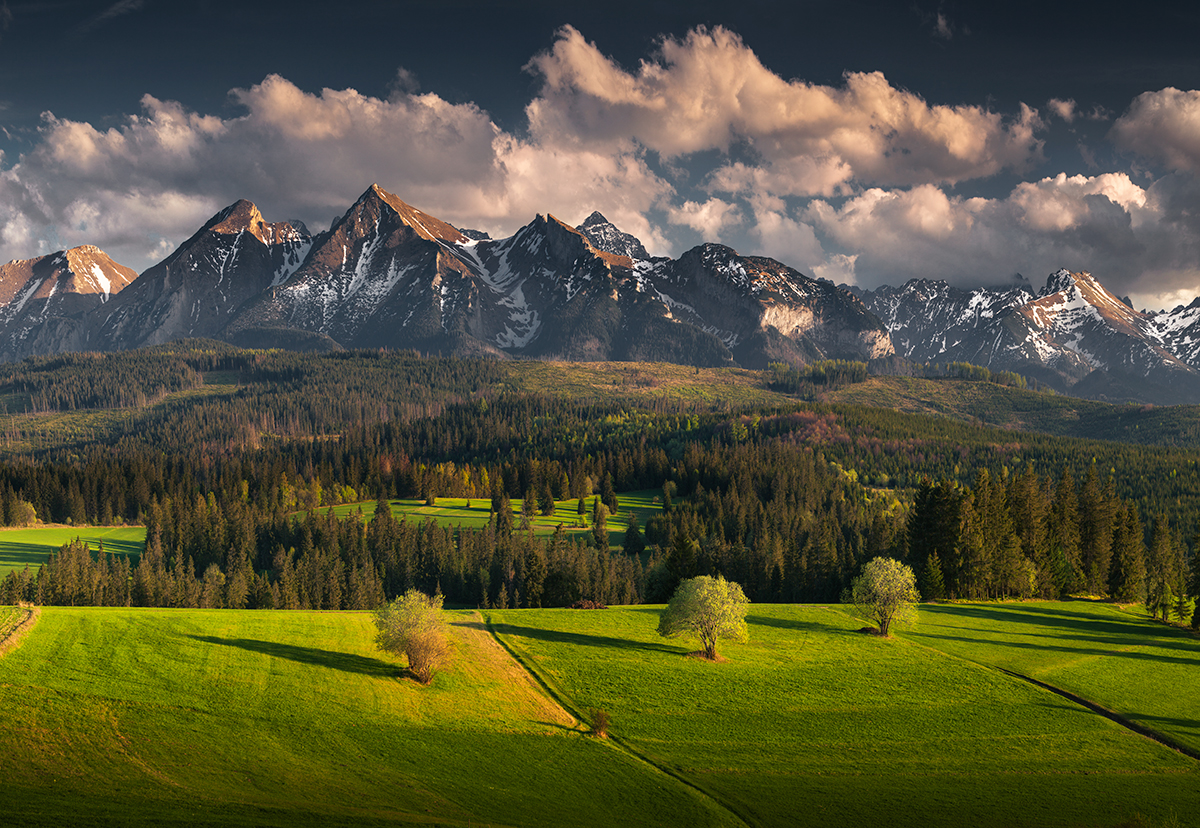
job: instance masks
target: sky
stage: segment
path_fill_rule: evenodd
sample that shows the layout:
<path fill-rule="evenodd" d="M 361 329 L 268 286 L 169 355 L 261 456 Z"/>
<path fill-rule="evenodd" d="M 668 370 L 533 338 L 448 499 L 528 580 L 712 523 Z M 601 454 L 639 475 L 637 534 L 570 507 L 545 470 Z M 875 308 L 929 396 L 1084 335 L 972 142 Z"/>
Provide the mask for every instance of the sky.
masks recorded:
<path fill-rule="evenodd" d="M 619 1 L 586 4 L 470 0 L 316 3 L 299 0 L 0 0 L 0 262 L 91 243 L 139 271 L 162 259 L 220 209 L 243 197 L 255 202 L 268 220 L 302 219 L 314 232 L 324 229 L 373 183 L 453 224 L 503 237 L 546 212 L 574 226 L 596 209 L 659 255 L 675 256 L 704 241 L 726 243 L 744 255 L 769 255 L 810 275 L 869 288 L 930 277 L 966 287 L 1028 281 L 1037 289 L 1058 268 L 1088 271 L 1140 308 L 1169 308 L 1200 295 L 1200 20 L 1200 3 L 1133 4 L 1107 13 L 1053 2 Z"/>

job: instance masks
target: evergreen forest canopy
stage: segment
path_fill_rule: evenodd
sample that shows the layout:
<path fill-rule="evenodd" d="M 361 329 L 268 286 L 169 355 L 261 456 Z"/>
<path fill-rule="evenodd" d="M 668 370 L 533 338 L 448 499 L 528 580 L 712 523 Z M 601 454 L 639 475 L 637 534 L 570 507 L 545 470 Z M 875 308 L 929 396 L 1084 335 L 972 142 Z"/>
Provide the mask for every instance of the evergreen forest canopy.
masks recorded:
<path fill-rule="evenodd" d="M 442 594 L 448 604 L 504 607 L 665 601 L 683 578 L 717 574 L 742 585 L 752 602 L 835 601 L 867 561 L 883 555 L 907 562 L 919 573 L 925 597 L 1053 597 L 1083 593 L 1146 601 L 1157 613 L 1182 615 L 1197 586 L 1191 574 L 1200 494 L 1200 470 L 1189 434 L 1197 412 L 1179 409 L 1180 430 L 1157 445 L 1055 436 L 837 402 L 825 393 L 869 379 L 862 363 L 824 363 L 799 373 L 776 365 L 764 372 L 639 364 L 565 364 L 452 359 L 377 351 L 310 354 L 247 351 L 216 343 L 190 342 L 131 352 L 38 358 L 0 368 L 0 519 L 5 523 L 144 524 L 147 549 L 135 561 L 69 543 L 36 571 L 14 571 L 2 582 L 0 601 L 66 604 L 371 609 L 411 588 Z M 658 490 L 663 510 L 643 526 L 631 521 L 617 547 L 599 530 L 587 544 L 566 535 L 537 538 L 511 506 L 578 500 L 596 523 L 618 508 L 618 492 Z M 477 498 L 492 504 L 484 529 L 396 519 L 387 504 L 395 498 Z M 1013 376 L 990 377 L 956 365 L 947 377 L 923 385 L 947 401 L 965 384 L 995 383 L 1029 410 L 1062 404 L 1061 398 L 1020 390 Z M 1081 434 L 1093 420 L 1155 423 L 1146 433 L 1163 435 L 1162 412 L 1077 402 Z M 362 513 L 340 518 L 317 507 L 362 502 Z"/>

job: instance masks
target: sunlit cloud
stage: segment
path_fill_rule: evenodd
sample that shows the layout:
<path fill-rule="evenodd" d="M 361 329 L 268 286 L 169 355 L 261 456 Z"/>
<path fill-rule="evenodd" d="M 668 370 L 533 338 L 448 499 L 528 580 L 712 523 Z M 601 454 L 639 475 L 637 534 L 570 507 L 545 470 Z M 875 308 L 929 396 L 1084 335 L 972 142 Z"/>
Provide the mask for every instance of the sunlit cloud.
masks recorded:
<path fill-rule="evenodd" d="M 1122 148 L 1162 163 L 1175 170 L 1200 171 L 1200 90 L 1185 91 L 1174 88 L 1168 88 L 1155 92 L 1146 92 L 1136 97 L 1128 110 L 1112 125 L 1111 136 L 1116 144 Z"/>

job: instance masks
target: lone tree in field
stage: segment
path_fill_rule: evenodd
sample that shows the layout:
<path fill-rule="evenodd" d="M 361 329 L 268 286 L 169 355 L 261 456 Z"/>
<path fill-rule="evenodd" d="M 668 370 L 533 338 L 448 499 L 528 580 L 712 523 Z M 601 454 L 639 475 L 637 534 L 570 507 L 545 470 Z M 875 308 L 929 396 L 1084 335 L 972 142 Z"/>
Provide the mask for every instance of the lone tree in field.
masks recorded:
<path fill-rule="evenodd" d="M 911 568 L 891 558 L 874 558 L 864 566 L 861 575 L 853 580 L 848 596 L 865 619 L 876 622 L 880 636 L 888 636 L 892 623 L 908 623 L 916 621 L 916 604 L 920 599 L 916 586 L 916 578 Z"/>
<path fill-rule="evenodd" d="M 409 671 L 424 685 L 430 682 L 434 672 L 445 660 L 448 650 L 446 623 L 442 612 L 443 596 L 429 596 L 415 589 L 410 589 L 405 594 L 382 606 L 375 612 L 374 619 L 377 629 L 376 643 L 382 650 L 407 657 Z"/>
<path fill-rule="evenodd" d="M 673 637 L 682 633 L 694 634 L 700 638 L 705 658 L 713 660 L 717 657 L 716 644 L 719 637 L 745 642 L 748 636 L 745 618 L 749 602 L 740 586 L 721 577 L 698 576 L 681 582 L 660 619 L 657 632 L 666 637 Z"/>

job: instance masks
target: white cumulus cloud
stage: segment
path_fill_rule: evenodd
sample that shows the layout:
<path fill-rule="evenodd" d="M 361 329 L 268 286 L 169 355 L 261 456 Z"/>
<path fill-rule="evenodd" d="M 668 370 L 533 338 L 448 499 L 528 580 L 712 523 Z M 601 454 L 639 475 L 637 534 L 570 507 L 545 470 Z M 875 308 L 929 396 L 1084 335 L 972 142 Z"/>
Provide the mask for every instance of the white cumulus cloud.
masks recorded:
<path fill-rule="evenodd" d="M 543 89 L 527 109 L 533 135 L 558 141 L 565 137 L 599 146 L 623 147 L 632 141 L 666 158 L 746 144 L 758 161 L 752 166 L 730 166 L 716 173 L 716 186 L 727 191 L 765 185 L 774 194 L 828 194 L 835 185 L 848 179 L 883 185 L 950 183 L 1026 168 L 1041 158 L 1042 142 L 1035 134 L 1042 124 L 1035 110 L 1024 105 L 1010 118 L 981 107 L 932 105 L 914 93 L 893 87 L 880 72 L 848 72 L 839 88 L 786 79 L 767 68 L 736 34 L 720 27 L 695 29 L 681 39 L 664 38 L 657 53 L 628 72 L 571 27 L 565 27 L 551 50 L 535 57 L 529 67 L 543 77 Z"/>

